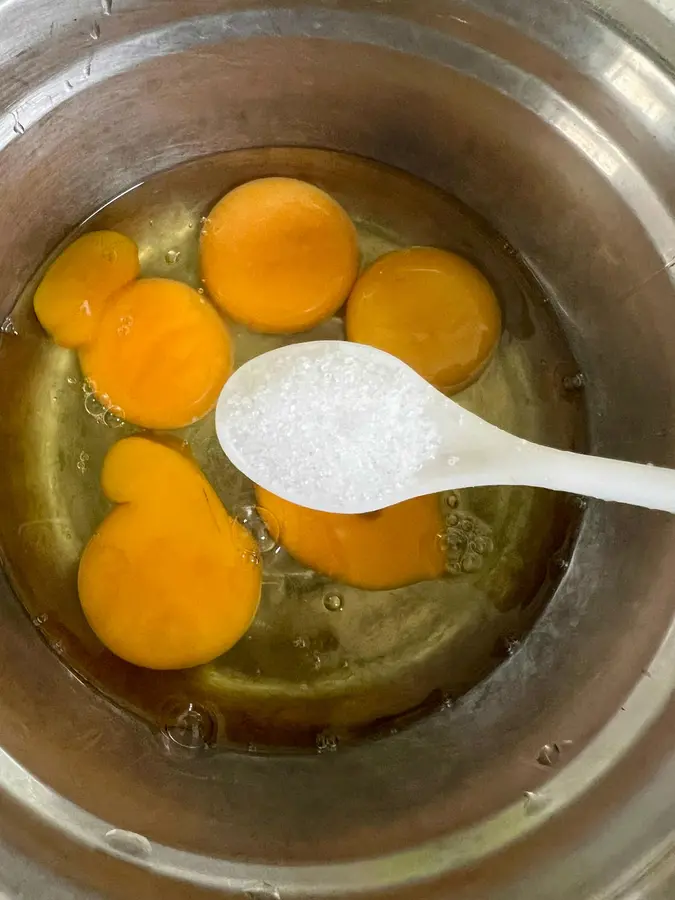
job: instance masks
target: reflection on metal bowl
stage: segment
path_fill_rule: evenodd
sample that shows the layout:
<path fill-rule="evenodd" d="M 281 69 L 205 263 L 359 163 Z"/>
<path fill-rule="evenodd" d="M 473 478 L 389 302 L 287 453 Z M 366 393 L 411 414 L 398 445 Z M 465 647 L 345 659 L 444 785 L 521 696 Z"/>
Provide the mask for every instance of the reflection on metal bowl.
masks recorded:
<path fill-rule="evenodd" d="M 590 450 L 642 462 L 675 465 L 672 415 L 675 309 L 670 271 L 675 258 L 672 179 L 674 85 L 667 60 L 675 31 L 665 3 L 502 0 L 431 0 L 424 4 L 357 0 L 273 7 L 250 0 L 166 0 L 162 3 L 27 0 L 2 6 L 0 147 L 3 319 L 43 260 L 79 223 L 113 197 L 159 172 L 201 156 L 261 148 L 313 147 L 378 161 L 456 197 L 516 249 L 550 300 L 583 373 Z M 668 897 L 673 837 L 673 638 L 671 634 L 674 522 L 665 515 L 593 503 L 586 508 L 574 552 L 541 617 L 518 649 L 458 702 L 417 718 L 398 732 L 320 754 L 199 752 L 214 741 L 209 711 L 199 705 L 175 714 L 161 734 L 119 709 L 72 674 L 40 637 L 7 584 L 2 587 L 0 738 L 0 882 L 8 896 L 64 898 L 313 897 L 523 898 Z M 3 499 L 17 497 L 22 443 L 3 440 Z M 11 411 L 30 393 L 17 362 L 17 378 L 1 380 L 0 409 Z M 14 574 L 16 536 L 2 536 L 6 569 Z M 0 355 L 14 353 L 9 323 L 0 337 Z M 329 735 L 318 749 L 334 750 Z"/>

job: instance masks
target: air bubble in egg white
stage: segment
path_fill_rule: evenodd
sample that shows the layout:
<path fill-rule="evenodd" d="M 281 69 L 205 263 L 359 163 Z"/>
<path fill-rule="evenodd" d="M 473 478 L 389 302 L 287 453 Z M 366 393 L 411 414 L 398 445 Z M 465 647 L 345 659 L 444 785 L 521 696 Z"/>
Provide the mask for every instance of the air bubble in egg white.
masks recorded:
<path fill-rule="evenodd" d="M 249 504 L 237 507 L 234 512 L 235 522 L 244 527 L 256 542 L 259 552 L 265 554 L 269 554 L 279 548 L 280 526 L 275 516 L 269 511 Z M 239 529 L 235 528 L 234 534 L 236 542 L 241 540 Z"/>
<path fill-rule="evenodd" d="M 323 733 L 318 735 L 317 735 L 315 744 L 318 753 L 336 752 L 338 748 L 339 740 L 335 734 Z"/>
<path fill-rule="evenodd" d="M 162 730 L 162 734 L 165 748 L 170 752 L 179 751 L 189 756 L 197 754 L 214 744 L 217 736 L 217 725 L 214 717 L 207 709 L 196 703 L 188 703 L 183 710 L 172 716 Z"/>
<path fill-rule="evenodd" d="M 342 610 L 343 606 L 343 598 L 338 592 L 329 592 L 323 599 L 323 604 L 326 610 L 333 612 Z"/>
<path fill-rule="evenodd" d="M 112 406 L 105 410 L 103 417 L 103 421 L 106 426 L 114 429 L 122 427 L 124 424 L 124 412 L 120 407 Z"/>
<path fill-rule="evenodd" d="M 580 372 L 570 376 L 564 377 L 562 382 L 564 390 L 570 392 L 582 389 L 585 385 L 585 376 Z"/>
<path fill-rule="evenodd" d="M 0 326 L 0 334 L 10 335 L 14 336 L 18 336 L 18 332 L 11 318 L 7 316 Z"/>
<path fill-rule="evenodd" d="M 105 408 L 96 397 L 93 393 L 85 395 L 84 407 L 87 414 L 98 420 L 102 420 L 105 413 Z"/>

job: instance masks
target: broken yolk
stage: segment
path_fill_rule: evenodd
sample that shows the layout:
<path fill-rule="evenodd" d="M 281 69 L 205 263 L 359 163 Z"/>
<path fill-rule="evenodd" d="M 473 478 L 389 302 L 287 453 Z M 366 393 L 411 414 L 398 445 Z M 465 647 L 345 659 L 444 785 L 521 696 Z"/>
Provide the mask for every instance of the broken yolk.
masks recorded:
<path fill-rule="evenodd" d="M 98 231 L 83 235 L 66 248 L 48 268 L 34 295 L 34 309 L 40 323 L 58 345 L 69 348 L 76 348 L 88 342 L 93 335 L 105 302 L 110 296 L 136 278 L 139 271 L 138 251 L 135 243 L 124 235 L 111 231 Z"/>
<path fill-rule="evenodd" d="M 118 407 L 121 418 L 147 428 L 172 429 L 189 425 L 210 411 L 232 370 L 232 352 L 229 332 L 215 309 L 196 291 L 183 283 L 161 278 L 138 279 L 106 301 L 90 343 L 80 348 L 80 361 L 84 376 L 90 381 L 97 396 L 104 404 Z"/>
<path fill-rule="evenodd" d="M 248 182 L 225 195 L 209 214 L 201 233 L 201 266 L 203 279 L 210 296 L 234 319 L 256 331 L 272 333 L 289 333 L 307 330 L 334 314 L 345 301 L 357 275 L 359 255 L 354 225 L 342 207 L 325 192 L 308 183 L 291 178 L 271 177 Z"/>
<path fill-rule="evenodd" d="M 102 474 L 102 487 L 108 498 L 119 505 L 106 517 L 84 550 L 79 566 L 78 587 L 83 611 L 92 629 L 107 648 L 129 663 L 153 669 L 182 669 L 209 662 L 233 646 L 250 626 L 257 608 L 261 587 L 261 571 L 254 540 L 246 529 L 228 515 L 212 488 L 193 461 L 175 449 L 145 438 L 133 437 L 120 441 L 107 453 Z"/>
<path fill-rule="evenodd" d="M 439 578 L 445 571 L 445 557 L 440 536 L 444 528 L 437 496 L 426 496 L 412 499 L 376 512 L 363 514 L 335 514 L 311 510 L 282 499 L 257 486 L 256 495 L 262 517 L 278 528 L 282 545 L 297 561 L 322 574 L 343 583 L 369 590 L 391 589 L 424 580 Z"/>
<path fill-rule="evenodd" d="M 439 389 L 454 392 L 466 386 L 480 375 L 490 359 L 499 339 L 501 324 L 500 307 L 490 284 L 472 264 L 458 255 L 438 249 L 421 247 L 391 252 L 378 259 L 357 281 L 347 303 L 346 328 L 348 340 L 374 346 L 400 358 Z"/>

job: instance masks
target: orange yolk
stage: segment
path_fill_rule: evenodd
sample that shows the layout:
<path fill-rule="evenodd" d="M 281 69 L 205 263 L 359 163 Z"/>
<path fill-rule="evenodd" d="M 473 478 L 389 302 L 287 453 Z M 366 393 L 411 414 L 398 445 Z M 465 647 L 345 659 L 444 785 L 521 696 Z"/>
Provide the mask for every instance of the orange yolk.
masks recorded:
<path fill-rule="evenodd" d="M 80 348 L 80 361 L 84 375 L 92 384 L 97 397 L 106 405 L 117 407 L 122 418 L 146 428 L 161 429 L 181 428 L 197 420 L 211 409 L 232 370 L 232 350 L 228 330 L 215 309 L 196 291 L 183 283 L 161 278 L 138 279 L 110 298 L 104 307 L 90 343 Z"/>
<path fill-rule="evenodd" d="M 481 373 L 491 357 L 499 339 L 501 323 L 500 309 L 495 295 L 487 280 L 474 266 L 460 256 L 435 248 L 412 248 L 386 254 L 375 262 L 357 281 L 347 304 L 346 329 L 349 340 L 374 346 L 400 358 L 439 389 L 455 391 L 467 385 Z"/>
<path fill-rule="evenodd" d="M 288 333 L 307 330 L 334 314 L 344 302 L 357 275 L 359 255 L 354 225 L 342 207 L 326 193 L 309 183 L 289 178 L 271 177 L 248 182 L 226 194 L 210 213 L 201 233 L 201 262 L 202 276 L 209 294 L 232 318 L 259 332 Z"/>
<path fill-rule="evenodd" d="M 440 537 L 443 525 L 438 498 L 434 496 L 419 497 L 372 513 L 353 515 L 318 512 L 291 503 L 257 486 L 256 494 L 261 514 L 279 532 L 281 543 L 297 561 L 326 576 L 349 585 L 370 590 L 390 589 L 420 581 L 439 577 L 445 572 L 445 558 Z"/>
<path fill-rule="evenodd" d="M 49 267 L 35 293 L 33 302 L 36 315 L 41 324 L 57 344 L 70 348 L 80 347 L 91 339 L 104 304 L 108 297 L 135 279 L 139 271 L 138 251 L 134 241 L 114 231 L 97 231 L 82 236 L 66 248 Z"/>
<path fill-rule="evenodd" d="M 144 438 L 132 437 L 115 444 L 106 457 L 102 477 L 103 492 L 118 505 L 106 518 L 83 550 L 77 584 L 84 614 L 97 636 L 112 652 L 131 663 L 153 669 L 183 669 L 211 661 L 234 645 L 248 628 L 256 612 L 261 588 L 261 571 L 252 535 L 228 515 L 210 485 L 191 459 L 165 445 Z"/>

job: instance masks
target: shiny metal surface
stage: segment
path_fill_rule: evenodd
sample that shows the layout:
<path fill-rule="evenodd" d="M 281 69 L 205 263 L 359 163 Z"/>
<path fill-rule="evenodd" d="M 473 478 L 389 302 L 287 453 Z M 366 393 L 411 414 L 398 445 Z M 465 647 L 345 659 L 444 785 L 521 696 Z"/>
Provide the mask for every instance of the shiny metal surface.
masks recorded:
<path fill-rule="evenodd" d="M 22 2 L 0 6 L 0 156 L 3 314 L 8 311 L 39 261 L 78 221 L 119 191 L 170 165 L 213 151 L 263 145 L 312 145 L 358 153 L 407 170 L 455 194 L 492 223 L 524 255 L 553 298 L 588 380 L 586 392 L 593 450 L 638 461 L 674 465 L 675 306 L 670 271 L 675 260 L 672 176 L 674 84 L 669 73 L 670 9 L 662 2 L 600 3 L 512 0 L 431 0 L 424 4 L 344 0 L 312 7 L 299 1 L 275 10 L 249 0 L 224 4 L 210 0 Z M 675 813 L 673 584 L 675 523 L 665 516 L 595 504 L 588 508 L 574 558 L 553 600 L 522 648 L 461 703 L 382 741 L 315 757 L 220 755 L 178 761 L 160 753 L 146 729 L 112 709 L 58 664 L 7 590 L 2 594 L 0 733 L 0 882 L 9 898 L 196 898 L 217 895 L 262 897 L 381 896 L 407 898 L 663 898 L 672 896 Z"/>

